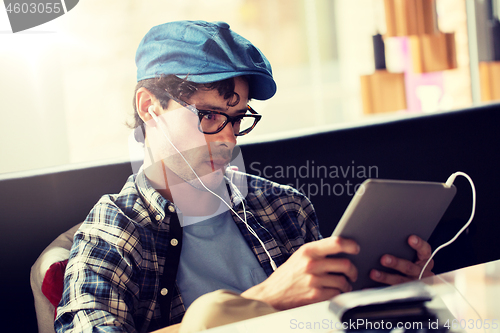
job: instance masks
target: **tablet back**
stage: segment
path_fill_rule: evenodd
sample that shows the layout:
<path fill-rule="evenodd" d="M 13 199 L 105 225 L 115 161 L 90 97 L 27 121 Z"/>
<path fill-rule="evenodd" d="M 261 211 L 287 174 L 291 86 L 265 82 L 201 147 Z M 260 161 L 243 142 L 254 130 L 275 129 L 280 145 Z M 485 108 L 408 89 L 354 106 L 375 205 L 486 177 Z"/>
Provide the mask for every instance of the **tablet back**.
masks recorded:
<path fill-rule="evenodd" d="M 360 186 L 343 215 L 332 235 L 356 240 L 360 247 L 360 253 L 356 255 L 339 254 L 332 257 L 349 258 L 358 269 L 358 280 L 353 283 L 353 290 L 382 285 L 369 278 L 370 270 L 374 268 L 382 271 L 395 272 L 380 265 L 380 258 L 385 254 L 389 254 L 412 261 L 415 259 L 416 252 L 408 245 L 407 240 L 410 235 L 414 234 L 425 240 L 429 238 L 455 195 L 457 189 L 453 186 L 448 187 L 443 183 L 373 179 L 368 179 Z"/>

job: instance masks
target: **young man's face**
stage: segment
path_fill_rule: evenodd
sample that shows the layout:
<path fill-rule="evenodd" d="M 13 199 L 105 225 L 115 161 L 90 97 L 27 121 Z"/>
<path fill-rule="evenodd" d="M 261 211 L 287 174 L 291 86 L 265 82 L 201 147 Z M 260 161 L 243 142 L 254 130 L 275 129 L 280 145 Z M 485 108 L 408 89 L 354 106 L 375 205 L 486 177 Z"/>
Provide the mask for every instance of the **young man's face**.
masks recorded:
<path fill-rule="evenodd" d="M 188 163 L 207 187 L 213 190 L 217 189 L 222 183 L 224 170 L 231 159 L 233 150 L 236 144 L 236 137 L 230 122 L 221 131 L 215 134 L 204 134 L 198 130 L 198 116 L 175 102 L 170 100 L 167 109 L 158 113 L 171 141 L 187 161 L 186 162 L 178 152 L 168 141 L 163 134 L 156 131 L 152 136 L 148 133 L 149 142 L 154 154 L 161 158 L 167 170 L 167 180 L 170 187 L 182 181 L 187 182 L 199 189 L 205 190 L 187 163 Z M 248 84 L 243 79 L 235 77 L 235 91 L 239 96 L 239 103 L 234 106 L 228 106 L 228 101 L 218 94 L 218 90 L 200 90 L 193 94 L 189 100 L 184 101 L 200 110 L 207 110 L 223 112 L 230 116 L 245 114 L 247 110 L 248 96 Z"/>

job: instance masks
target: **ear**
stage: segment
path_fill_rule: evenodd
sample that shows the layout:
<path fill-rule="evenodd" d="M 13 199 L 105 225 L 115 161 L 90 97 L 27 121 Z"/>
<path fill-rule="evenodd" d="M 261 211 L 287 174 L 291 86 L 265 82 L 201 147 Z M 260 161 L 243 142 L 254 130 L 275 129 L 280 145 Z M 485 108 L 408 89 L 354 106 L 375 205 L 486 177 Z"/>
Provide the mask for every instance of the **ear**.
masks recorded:
<path fill-rule="evenodd" d="M 161 107 L 159 102 L 156 98 L 148 89 L 142 87 L 137 90 L 136 97 L 136 104 L 137 112 L 140 118 L 146 123 L 152 119 L 152 116 L 149 114 L 148 109 L 151 105 L 154 106 L 155 110 L 159 110 L 157 109 Z"/>

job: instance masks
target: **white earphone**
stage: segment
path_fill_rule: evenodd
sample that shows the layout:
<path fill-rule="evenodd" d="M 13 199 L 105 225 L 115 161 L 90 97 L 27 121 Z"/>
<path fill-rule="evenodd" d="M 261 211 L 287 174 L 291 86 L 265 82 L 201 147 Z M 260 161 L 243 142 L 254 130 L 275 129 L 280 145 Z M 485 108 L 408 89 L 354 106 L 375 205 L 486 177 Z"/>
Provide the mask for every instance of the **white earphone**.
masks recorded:
<path fill-rule="evenodd" d="M 150 114 L 157 124 L 159 124 L 159 120 L 157 116 L 154 112 L 154 106 L 152 105 L 151 104 L 148 108 L 148 113 Z"/>
<path fill-rule="evenodd" d="M 183 159 L 189 167 L 200 183 L 207 191 L 211 193 L 218 198 L 239 218 L 246 226 L 248 230 L 260 243 L 270 260 L 271 268 L 272 266 L 273 271 L 277 269 L 277 266 L 270 254 L 266 248 L 263 242 L 258 236 L 255 231 L 251 228 L 247 222 L 247 217 L 246 210 L 243 199 L 242 197 L 242 204 L 244 216 L 243 220 L 230 205 L 221 197 L 208 188 L 203 182 L 197 174 L 190 164 L 183 155 L 172 142 L 165 131 L 162 129 L 163 125 L 160 121 L 158 117 L 154 112 L 154 106 L 150 105 L 148 108 L 148 112 L 152 117 L 167 140 L 177 152 Z"/>

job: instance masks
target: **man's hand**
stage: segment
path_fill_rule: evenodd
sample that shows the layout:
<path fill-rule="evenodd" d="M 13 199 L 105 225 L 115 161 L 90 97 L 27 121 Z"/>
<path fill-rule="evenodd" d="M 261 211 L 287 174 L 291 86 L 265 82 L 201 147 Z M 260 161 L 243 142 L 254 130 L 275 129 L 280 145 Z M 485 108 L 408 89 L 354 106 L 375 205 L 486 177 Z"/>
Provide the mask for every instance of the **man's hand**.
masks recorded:
<path fill-rule="evenodd" d="M 432 250 L 430 245 L 419 237 L 415 235 L 413 235 L 408 238 L 408 244 L 417 251 L 418 260 L 414 262 L 395 257 L 391 255 L 384 255 L 381 259 L 381 264 L 386 267 L 394 269 L 404 274 L 406 276 L 402 276 L 397 274 L 390 274 L 373 269 L 370 273 L 370 277 L 375 281 L 391 285 L 402 283 L 418 279 L 418 278 L 423 267 L 432 254 Z M 431 271 L 434 265 L 434 263 L 432 259 L 423 274 L 422 278 L 434 275 Z"/>
<path fill-rule="evenodd" d="M 291 257 L 263 282 L 245 291 L 241 296 L 266 302 L 278 310 L 283 310 L 327 300 L 338 294 L 353 290 L 349 281 L 357 281 L 357 270 L 350 260 L 338 258 L 326 258 L 327 255 L 340 253 L 355 254 L 359 253 L 359 247 L 356 242 L 338 237 L 329 237 L 324 239 L 305 244 L 298 249 Z"/>

